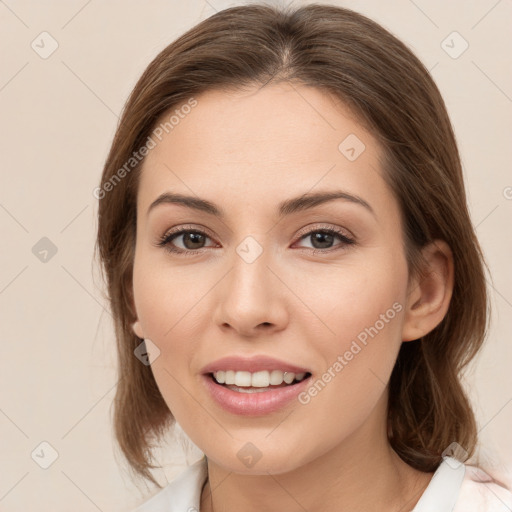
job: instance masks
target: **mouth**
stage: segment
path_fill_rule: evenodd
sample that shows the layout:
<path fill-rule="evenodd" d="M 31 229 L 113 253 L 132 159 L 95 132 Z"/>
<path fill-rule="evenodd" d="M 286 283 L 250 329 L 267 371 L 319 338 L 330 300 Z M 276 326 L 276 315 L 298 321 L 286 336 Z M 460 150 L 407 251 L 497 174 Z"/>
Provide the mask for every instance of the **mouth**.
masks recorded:
<path fill-rule="evenodd" d="M 294 403 L 299 404 L 298 396 L 305 391 L 312 381 L 312 374 L 307 367 L 301 366 L 288 361 L 263 354 L 253 355 L 249 357 L 241 354 L 224 357 L 210 363 L 201 369 L 202 383 L 211 402 L 225 411 L 238 416 L 261 416 L 281 411 Z"/>
<path fill-rule="evenodd" d="M 312 374 L 308 372 L 293 373 L 280 370 L 261 370 L 254 372 L 230 370 L 219 370 L 201 375 L 208 397 L 224 411 L 237 416 L 258 417 L 280 412 L 293 404 L 297 407 L 300 403 L 298 398 L 307 388 L 311 384 Z"/>
<path fill-rule="evenodd" d="M 230 370 L 219 370 L 206 375 L 216 384 L 238 393 L 262 393 L 271 391 L 277 389 L 293 386 L 311 377 L 311 372 L 303 372 L 297 373 L 279 370 L 265 370 L 254 372 Z"/>

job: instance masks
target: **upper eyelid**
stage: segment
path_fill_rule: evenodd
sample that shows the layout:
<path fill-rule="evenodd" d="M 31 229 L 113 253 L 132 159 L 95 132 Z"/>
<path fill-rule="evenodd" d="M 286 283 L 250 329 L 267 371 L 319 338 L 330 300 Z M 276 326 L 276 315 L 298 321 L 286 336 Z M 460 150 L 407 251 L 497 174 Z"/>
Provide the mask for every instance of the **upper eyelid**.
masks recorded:
<path fill-rule="evenodd" d="M 172 234 L 180 233 L 186 231 L 194 231 L 203 232 L 212 238 L 216 238 L 208 228 L 202 226 L 188 225 L 186 224 L 177 226 L 166 231 L 163 236 L 168 236 Z M 332 224 L 319 222 L 320 223 L 315 223 L 311 226 L 307 226 L 299 230 L 298 233 L 306 234 L 312 231 L 319 230 L 317 231 L 326 230 L 335 230 L 345 231 L 353 236 L 350 230 L 344 227 L 336 226 Z"/>
<path fill-rule="evenodd" d="M 322 223 L 319 225 L 315 225 L 308 227 L 304 228 L 304 230 L 300 230 L 297 236 L 301 238 L 303 235 L 307 235 L 313 232 L 322 231 L 326 230 L 329 231 L 333 231 L 337 233 L 345 236 L 348 238 L 355 239 L 354 235 L 351 231 L 346 228 L 327 224 L 321 225 Z"/>
<path fill-rule="evenodd" d="M 175 236 L 182 235 L 188 232 L 199 232 L 206 235 L 212 239 L 216 239 L 212 234 L 207 228 L 184 225 L 179 226 L 166 231 L 164 235 L 160 238 L 165 239 L 171 236 Z"/>

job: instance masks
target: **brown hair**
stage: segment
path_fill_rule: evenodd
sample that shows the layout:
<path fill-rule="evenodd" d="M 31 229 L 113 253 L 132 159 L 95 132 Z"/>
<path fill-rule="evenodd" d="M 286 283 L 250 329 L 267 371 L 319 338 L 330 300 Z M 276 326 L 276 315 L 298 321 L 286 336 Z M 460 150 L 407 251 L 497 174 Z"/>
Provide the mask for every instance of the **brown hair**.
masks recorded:
<path fill-rule="evenodd" d="M 125 106 L 101 178 L 97 244 L 115 324 L 120 377 L 114 404 L 114 429 L 120 447 L 135 473 L 156 483 L 151 473 L 151 443 L 161 437 L 174 420 L 157 387 L 150 367 L 140 363 L 133 353 L 140 341 L 133 333 L 132 277 L 136 228 L 137 179 L 143 159 L 120 177 L 120 171 L 145 143 L 163 113 L 212 88 L 224 90 L 287 81 L 308 85 L 332 94 L 350 108 L 382 145 L 384 156 L 382 163 L 386 178 L 401 207 L 405 245 L 410 272 L 420 271 L 420 249 L 435 239 L 445 240 L 453 251 L 455 274 L 454 290 L 448 312 L 442 322 L 421 340 L 403 343 L 390 380 L 388 427 L 390 444 L 403 460 L 418 470 L 433 471 L 441 461 L 442 453 L 454 440 L 471 455 L 476 447 L 477 433 L 473 411 L 460 381 L 461 373 L 480 348 L 486 332 L 488 307 L 483 258 L 468 212 L 459 153 L 443 99 L 426 68 L 404 44 L 376 22 L 345 8 L 315 4 L 293 9 L 254 4 L 222 10 L 191 29 L 159 53 L 140 77 Z"/>

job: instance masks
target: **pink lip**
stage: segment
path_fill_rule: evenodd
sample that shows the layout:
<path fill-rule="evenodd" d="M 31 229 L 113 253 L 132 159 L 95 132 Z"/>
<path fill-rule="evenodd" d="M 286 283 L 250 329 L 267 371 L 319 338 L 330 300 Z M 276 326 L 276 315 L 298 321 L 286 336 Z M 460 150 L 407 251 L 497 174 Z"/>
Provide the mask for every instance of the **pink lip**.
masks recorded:
<path fill-rule="evenodd" d="M 283 408 L 296 399 L 298 395 L 306 389 L 310 384 L 311 376 L 298 383 L 283 387 L 276 388 L 265 392 L 249 393 L 237 392 L 215 382 L 211 374 L 201 376 L 208 392 L 215 402 L 225 410 L 231 413 L 242 416 L 260 416 L 275 412 Z"/>
<path fill-rule="evenodd" d="M 224 357 L 213 362 L 202 368 L 201 373 L 206 374 L 221 370 L 248 371 L 252 373 L 265 370 L 270 371 L 275 370 L 279 370 L 296 373 L 308 373 L 310 370 L 273 358 L 262 355 L 247 358 L 235 356 Z"/>

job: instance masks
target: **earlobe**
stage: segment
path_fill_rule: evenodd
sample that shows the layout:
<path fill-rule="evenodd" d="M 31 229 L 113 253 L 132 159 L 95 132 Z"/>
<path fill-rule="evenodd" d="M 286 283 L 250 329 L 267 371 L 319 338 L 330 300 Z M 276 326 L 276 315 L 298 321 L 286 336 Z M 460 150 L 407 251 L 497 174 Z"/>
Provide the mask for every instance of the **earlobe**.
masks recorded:
<path fill-rule="evenodd" d="M 126 286 L 126 293 L 128 297 L 129 303 L 131 309 L 130 313 L 132 314 L 134 318 L 137 318 L 131 325 L 133 333 L 140 339 L 144 339 L 144 337 L 141 324 L 137 317 L 136 309 L 135 305 L 133 287 L 133 278 L 130 279 Z"/>
<path fill-rule="evenodd" d="M 419 339 L 433 330 L 444 318 L 448 310 L 453 290 L 454 271 L 453 254 L 448 244 L 442 240 L 436 240 L 424 248 L 422 252 L 426 267 L 422 274 L 410 282 L 406 304 L 405 318 L 402 330 L 402 341 L 408 341 Z"/>
<path fill-rule="evenodd" d="M 140 338 L 143 339 L 144 339 L 144 335 L 143 334 L 141 325 L 139 319 L 132 324 L 132 329 L 135 335 Z"/>

